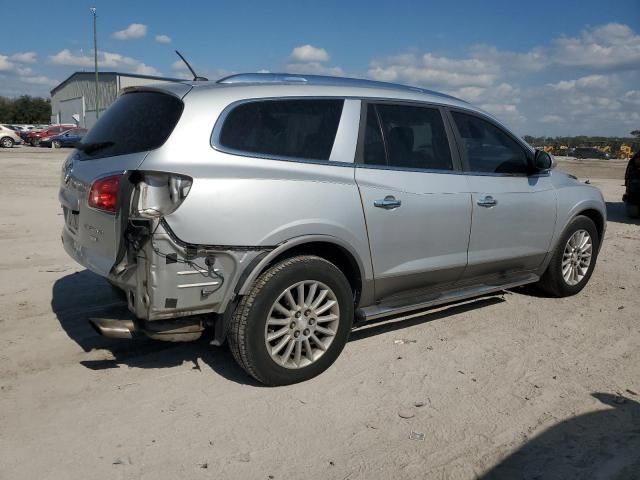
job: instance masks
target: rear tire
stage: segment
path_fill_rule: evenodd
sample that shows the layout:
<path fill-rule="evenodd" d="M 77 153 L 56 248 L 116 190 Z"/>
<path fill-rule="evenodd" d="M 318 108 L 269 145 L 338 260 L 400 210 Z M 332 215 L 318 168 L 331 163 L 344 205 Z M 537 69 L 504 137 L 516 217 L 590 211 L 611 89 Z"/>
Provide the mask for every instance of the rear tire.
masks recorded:
<path fill-rule="evenodd" d="M 260 275 L 247 295 L 242 298 L 232 317 L 229 334 L 229 345 L 234 358 L 247 373 L 260 382 L 271 386 L 292 384 L 313 378 L 329 368 L 343 350 L 351 330 L 354 312 L 353 292 L 345 276 L 336 266 L 320 257 L 304 255 L 290 258 L 277 263 Z"/>
<path fill-rule="evenodd" d="M 5 148 L 12 148 L 14 145 L 14 141 L 12 138 L 8 137 L 2 137 L 4 138 L 0 139 L 0 145 Z"/>
<path fill-rule="evenodd" d="M 596 226 L 592 220 L 584 216 L 576 216 L 564 230 L 556 246 L 547 269 L 537 285 L 542 290 L 553 297 L 564 297 L 574 295 L 581 291 L 588 282 L 595 267 L 600 244 L 600 240 Z M 587 266 L 586 262 L 587 255 L 591 255 Z M 586 242 L 584 247 L 579 246 L 582 242 Z"/>
<path fill-rule="evenodd" d="M 635 219 L 640 218 L 640 206 L 636 204 L 632 204 L 628 202 L 625 202 L 625 207 L 626 213 L 629 218 Z"/>

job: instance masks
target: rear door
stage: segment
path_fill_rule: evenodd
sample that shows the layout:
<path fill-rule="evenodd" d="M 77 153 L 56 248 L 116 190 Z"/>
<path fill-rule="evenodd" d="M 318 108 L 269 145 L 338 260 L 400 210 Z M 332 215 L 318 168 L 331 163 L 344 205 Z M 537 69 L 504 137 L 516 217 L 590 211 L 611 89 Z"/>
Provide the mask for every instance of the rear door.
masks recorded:
<path fill-rule="evenodd" d="M 374 272 L 376 298 L 381 299 L 401 291 L 454 283 L 461 275 L 467 263 L 467 250 L 471 220 L 470 196 L 465 176 L 460 174 L 460 166 L 440 107 L 416 104 L 369 103 L 364 106 L 358 153 L 356 176 L 366 220 Z"/>
<path fill-rule="evenodd" d="M 548 173 L 530 174 L 529 157 L 532 153 L 509 133 L 487 118 L 464 111 L 451 110 L 451 116 L 471 194 L 472 206 L 472 224 L 468 256 L 468 266 L 464 275 L 466 279 L 530 271 L 540 266 L 549 250 L 556 220 L 556 193 Z"/>
<path fill-rule="evenodd" d="M 73 152 L 63 166 L 59 196 L 63 209 L 65 221 L 63 240 L 66 251 L 80 263 L 98 274 L 108 275 L 117 258 L 127 213 L 120 207 L 113 213 L 88 206 L 88 199 L 92 184 L 97 180 L 116 175 L 123 175 L 118 194 L 119 202 L 126 205 L 127 185 L 127 173 L 138 168 L 149 151 L 159 148 L 166 141 L 179 119 L 183 108 L 181 99 L 170 94 L 153 91 L 138 91 L 122 95 L 105 113 L 84 138 L 79 150 Z"/>

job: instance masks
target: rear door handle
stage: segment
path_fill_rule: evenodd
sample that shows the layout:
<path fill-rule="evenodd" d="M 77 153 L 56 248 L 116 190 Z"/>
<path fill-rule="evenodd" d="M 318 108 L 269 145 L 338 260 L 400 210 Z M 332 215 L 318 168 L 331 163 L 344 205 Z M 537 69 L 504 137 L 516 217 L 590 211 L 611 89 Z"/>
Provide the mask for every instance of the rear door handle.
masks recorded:
<path fill-rule="evenodd" d="M 488 195 L 478 200 L 477 205 L 482 207 L 489 208 L 496 206 L 498 202 L 492 196 Z"/>
<path fill-rule="evenodd" d="M 374 206 L 378 208 L 382 208 L 388 210 L 392 210 L 400 207 L 402 203 L 393 196 L 388 194 L 383 200 L 374 200 Z"/>

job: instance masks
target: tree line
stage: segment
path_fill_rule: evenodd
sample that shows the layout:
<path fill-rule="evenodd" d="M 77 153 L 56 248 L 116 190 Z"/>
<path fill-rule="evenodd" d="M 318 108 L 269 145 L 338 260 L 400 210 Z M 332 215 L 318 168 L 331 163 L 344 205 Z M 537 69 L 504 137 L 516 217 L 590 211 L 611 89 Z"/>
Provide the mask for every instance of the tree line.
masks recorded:
<path fill-rule="evenodd" d="M 50 123 L 51 111 L 50 99 L 25 95 L 17 98 L 12 98 L 0 97 L 0 123 L 11 124 L 27 124 Z"/>
<path fill-rule="evenodd" d="M 586 135 L 576 136 L 559 136 L 555 137 L 526 135 L 522 138 L 532 146 L 553 145 L 564 145 L 570 148 L 580 146 L 611 146 L 615 151 L 623 144 L 631 145 L 635 151 L 640 147 L 640 130 L 633 130 L 628 137 L 584 136 Z"/>

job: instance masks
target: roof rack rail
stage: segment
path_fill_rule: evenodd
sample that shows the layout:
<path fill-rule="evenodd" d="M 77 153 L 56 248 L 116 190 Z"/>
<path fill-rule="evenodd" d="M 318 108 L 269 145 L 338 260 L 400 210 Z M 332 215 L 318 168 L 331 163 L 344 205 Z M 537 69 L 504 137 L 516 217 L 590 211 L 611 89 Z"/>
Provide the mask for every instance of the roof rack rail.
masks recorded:
<path fill-rule="evenodd" d="M 450 98 L 463 101 L 455 97 L 438 92 L 418 87 L 379 81 L 346 77 L 339 77 L 316 75 L 293 74 L 285 73 L 242 73 L 231 75 L 220 79 L 215 83 L 222 84 L 297 84 L 341 86 L 379 88 L 390 89 L 400 91 L 408 91 Z"/>

